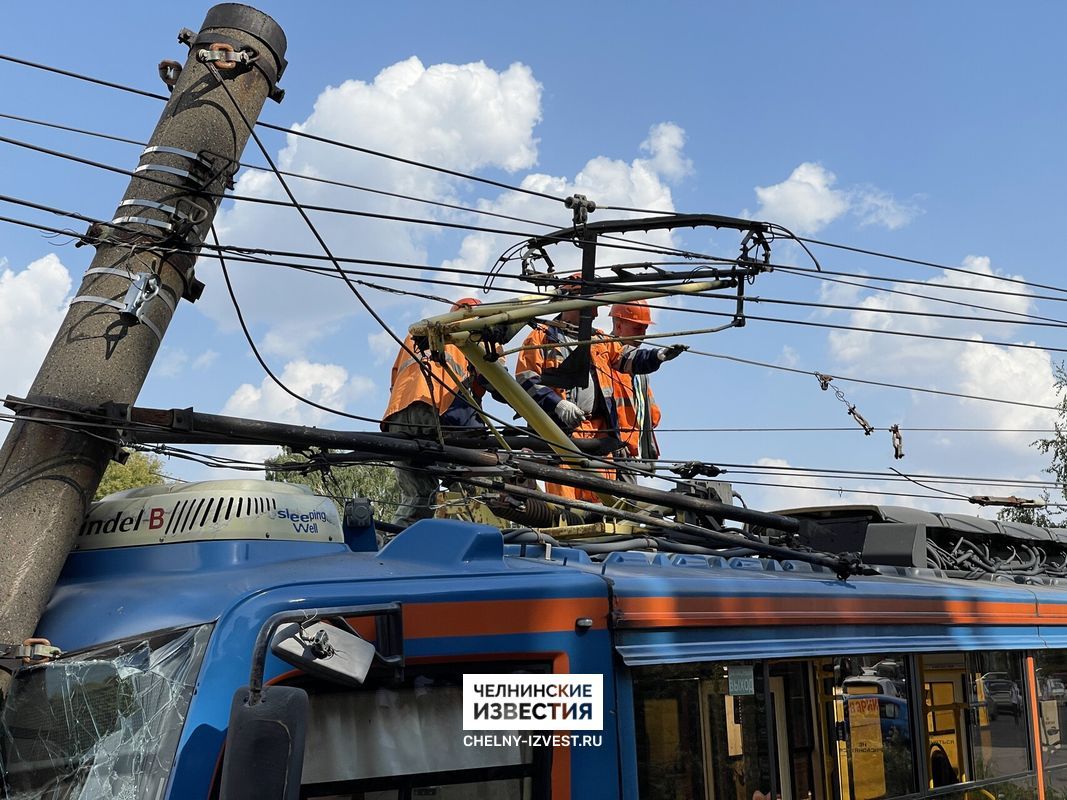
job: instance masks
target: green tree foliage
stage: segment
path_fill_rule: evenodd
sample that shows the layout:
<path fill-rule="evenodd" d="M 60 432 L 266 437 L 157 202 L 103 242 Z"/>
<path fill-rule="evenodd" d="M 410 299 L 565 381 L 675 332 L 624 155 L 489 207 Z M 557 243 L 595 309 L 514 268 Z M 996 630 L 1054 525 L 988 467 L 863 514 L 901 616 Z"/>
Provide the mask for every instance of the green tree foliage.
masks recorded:
<path fill-rule="evenodd" d="M 350 497 L 367 497 L 377 505 L 383 506 L 390 513 L 400 499 L 394 471 L 391 467 L 372 465 L 331 466 L 325 469 L 322 461 L 316 459 L 320 452 L 296 453 L 285 447 L 282 454 L 265 462 L 267 480 L 279 481 L 307 486 L 317 494 L 332 497 L 340 503 Z"/>
<path fill-rule="evenodd" d="M 98 500 L 112 493 L 138 487 L 165 484 L 165 479 L 162 473 L 163 461 L 156 456 L 135 451 L 130 454 L 125 464 L 110 462 L 103 476 L 94 498 Z"/>
<path fill-rule="evenodd" d="M 1040 452 L 1050 457 L 1050 465 L 1043 471 L 1053 476 L 1058 486 L 1058 498 L 1053 499 L 1048 491 L 1042 493 L 1043 501 L 1058 503 L 1067 502 L 1067 370 L 1061 362 L 1055 369 L 1054 386 L 1059 397 L 1057 417 L 1054 423 L 1054 434 L 1049 438 L 1037 440 L 1031 444 Z M 1048 527 L 1060 527 L 1067 526 L 1067 517 L 1062 509 L 1047 507 L 1038 509 L 1026 508 L 1005 508 L 997 516 L 1002 520 L 1028 523 Z"/>

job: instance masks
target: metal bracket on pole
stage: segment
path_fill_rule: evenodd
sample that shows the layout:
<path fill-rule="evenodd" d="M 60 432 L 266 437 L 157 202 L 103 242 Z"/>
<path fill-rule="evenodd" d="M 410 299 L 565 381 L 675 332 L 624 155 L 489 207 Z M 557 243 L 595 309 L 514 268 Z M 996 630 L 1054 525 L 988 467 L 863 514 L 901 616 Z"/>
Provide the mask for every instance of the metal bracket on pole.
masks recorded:
<path fill-rule="evenodd" d="M 74 298 L 70 304 L 87 303 L 111 307 L 119 311 L 119 315 L 128 325 L 143 324 L 156 336 L 157 340 L 162 341 L 162 332 L 146 315 L 147 302 L 160 296 L 173 312 L 175 305 L 164 293 L 158 276 L 151 273 L 138 273 L 132 276 L 123 274 L 119 271 L 109 269 L 108 274 L 119 274 L 131 280 L 123 301 L 91 295 L 81 295 Z M 89 272 L 102 272 L 101 267 Z"/>

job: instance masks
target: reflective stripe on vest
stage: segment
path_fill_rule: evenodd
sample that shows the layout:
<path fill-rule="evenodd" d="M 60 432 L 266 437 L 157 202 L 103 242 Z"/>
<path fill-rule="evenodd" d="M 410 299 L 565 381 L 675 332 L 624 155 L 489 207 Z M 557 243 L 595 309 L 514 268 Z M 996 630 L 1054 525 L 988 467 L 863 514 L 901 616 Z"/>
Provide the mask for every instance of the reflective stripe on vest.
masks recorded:
<path fill-rule="evenodd" d="M 412 366 L 420 365 L 421 372 L 421 364 L 426 363 L 431 359 L 425 359 L 408 356 L 399 366 L 396 371 L 398 376 Z M 460 366 L 458 362 L 449 354 L 445 352 L 445 361 L 458 378 L 462 379 L 467 370 Z"/>

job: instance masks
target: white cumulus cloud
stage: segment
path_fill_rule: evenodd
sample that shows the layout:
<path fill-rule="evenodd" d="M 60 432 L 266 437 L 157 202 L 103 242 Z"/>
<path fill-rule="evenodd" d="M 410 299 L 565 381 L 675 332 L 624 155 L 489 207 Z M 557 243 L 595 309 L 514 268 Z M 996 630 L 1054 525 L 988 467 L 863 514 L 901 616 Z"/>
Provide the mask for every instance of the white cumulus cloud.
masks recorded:
<path fill-rule="evenodd" d="M 650 153 L 650 161 L 659 174 L 670 180 L 677 180 L 692 172 L 692 162 L 683 153 L 686 138 L 684 129 L 670 121 L 653 125 L 647 139 L 641 143 L 641 150 Z"/>
<path fill-rule="evenodd" d="M 961 264 L 969 273 L 943 271 L 920 286 L 897 284 L 889 286 L 902 294 L 869 293 L 856 302 L 860 309 L 847 314 L 849 325 L 881 331 L 901 331 L 968 340 L 962 342 L 855 331 L 836 331 L 829 334 L 830 350 L 845 370 L 855 370 L 875 379 L 970 395 L 1045 406 L 1056 406 L 1057 399 L 1053 384 L 1053 359 L 1047 350 L 994 345 L 988 341 L 1034 345 L 1029 333 L 1024 333 L 1019 314 L 1032 313 L 1034 301 L 1015 285 L 1016 294 L 965 293 L 957 288 L 1000 289 L 1005 285 L 997 276 L 1019 278 L 994 271 L 988 258 L 969 256 Z M 1055 413 L 1047 409 L 963 399 L 949 401 L 916 394 L 911 399 L 911 409 L 938 409 L 939 418 L 953 420 L 953 427 L 973 426 L 994 429 L 984 441 L 998 448 L 1008 447 L 1018 455 L 1028 453 L 1034 433 L 1005 433 L 1002 429 L 1049 428 Z M 997 309 L 990 311 L 937 302 L 945 299 Z M 1002 324 L 979 323 L 974 316 L 1005 320 Z M 945 319 L 934 314 L 951 314 L 961 319 Z M 949 436 L 946 441 L 959 446 L 959 441 Z M 952 403 L 952 411 L 944 410 L 946 401 Z"/>
<path fill-rule="evenodd" d="M 592 158 L 573 176 L 557 176 L 540 173 L 529 174 L 521 181 L 522 188 L 559 197 L 581 194 L 601 205 L 650 209 L 670 212 L 675 210 L 671 185 L 691 171 L 691 163 L 684 153 L 685 131 L 674 123 L 665 122 L 651 126 L 648 138 L 638 146 L 648 157 L 637 157 L 628 161 L 600 156 Z M 560 229 L 572 225 L 571 215 L 556 202 L 527 194 L 505 193 L 495 202 L 483 203 L 482 208 L 501 214 L 559 224 Z M 465 237 L 456 258 L 443 261 L 441 266 L 446 269 L 463 269 L 484 272 L 492 267 L 497 257 L 514 238 L 485 233 L 475 233 Z M 550 253 L 557 269 L 563 271 L 580 268 L 580 262 L 574 247 L 557 248 Z M 668 246 L 675 244 L 669 232 L 653 231 L 624 237 L 629 241 Z M 616 248 L 610 252 L 613 261 L 647 260 L 647 253 Z M 475 279 L 458 272 L 451 279 L 471 285 Z M 637 215 L 627 212 L 610 212 L 612 218 L 624 218 Z M 456 297 L 470 291 L 458 289 L 451 294 Z M 606 212 L 596 211 L 589 218 L 594 220 Z"/>
<path fill-rule="evenodd" d="M 799 234 L 814 234 L 850 212 L 857 217 L 861 226 L 878 225 L 894 230 L 910 222 L 921 211 L 915 203 L 897 201 L 891 194 L 876 187 L 866 185 L 847 188 L 838 188 L 836 175 L 819 163 L 805 162 L 795 168 L 786 180 L 769 186 L 757 186 L 754 190 L 760 205 L 752 216 L 781 224 Z"/>
<path fill-rule="evenodd" d="M 849 207 L 847 193 L 833 188 L 837 177 L 818 163 L 805 162 L 798 166 L 785 181 L 770 186 L 754 188 L 760 204 L 756 217 L 778 222 L 800 234 L 810 234 L 822 229 L 845 213 Z"/>
<path fill-rule="evenodd" d="M 424 65 L 415 57 L 385 68 L 371 81 L 349 80 L 321 92 L 309 117 L 292 127 L 302 132 L 466 173 L 493 167 L 511 172 L 532 167 L 538 158 L 534 129 L 540 119 L 541 88 L 528 67 L 518 63 L 497 71 L 483 63 Z M 234 262 L 228 265 L 244 315 L 270 353 L 289 359 L 302 358 L 337 322 L 365 313 L 352 292 L 340 280 L 318 278 L 287 269 Z M 471 184 L 443 173 L 290 135 L 275 161 L 286 171 L 435 201 L 470 203 L 461 195 Z M 406 264 L 426 264 L 428 248 L 443 235 L 439 228 L 357 215 L 313 213 L 313 223 L 337 256 Z M 321 255 L 323 251 L 296 212 L 288 208 L 239 203 L 220 212 L 217 222 L 224 243 Z M 302 204 L 429 220 L 451 220 L 457 212 L 408 200 L 290 177 L 286 180 Z M 238 179 L 235 193 L 282 200 L 287 199 L 274 176 L 260 171 L 245 171 Z M 224 292 L 211 292 L 196 306 L 225 327 L 233 326 L 233 311 Z M 360 287 L 376 307 L 387 308 L 403 304 L 395 296 Z M 420 278 L 419 271 L 378 264 L 355 267 L 397 276 Z M 222 285 L 215 266 L 209 262 L 200 267 L 209 285 Z M 419 291 L 419 283 L 390 282 L 394 285 Z"/>
<path fill-rule="evenodd" d="M 34 261 L 21 271 L 0 266 L 0 362 L 3 366 L 3 392 L 23 396 L 28 389 L 64 318 L 69 301 L 72 283 L 70 273 L 55 254 L 49 254 Z"/>
<path fill-rule="evenodd" d="M 350 400 L 360 393 L 373 390 L 374 382 L 362 376 L 351 376 L 344 367 L 334 364 L 315 363 L 304 360 L 288 362 L 279 377 L 282 382 L 296 393 L 324 406 L 344 410 Z M 310 406 L 289 395 L 267 376 L 257 385 L 246 383 L 238 387 L 227 401 L 223 409 L 222 414 L 310 425 L 319 423 L 327 417 L 327 412 Z"/>
<path fill-rule="evenodd" d="M 295 393 L 323 406 L 347 412 L 349 404 L 373 394 L 377 385 L 371 379 L 358 375 L 350 375 L 347 369 L 335 364 L 316 363 L 305 360 L 296 360 L 286 364 L 278 378 Z M 304 403 L 284 391 L 267 376 L 258 384 L 245 383 L 239 386 L 227 400 L 221 413 L 225 415 L 305 425 L 318 425 L 336 418 L 327 412 Z M 261 461 L 276 454 L 279 449 L 272 447 L 246 446 L 226 448 L 219 452 L 227 457 L 256 461 Z"/>

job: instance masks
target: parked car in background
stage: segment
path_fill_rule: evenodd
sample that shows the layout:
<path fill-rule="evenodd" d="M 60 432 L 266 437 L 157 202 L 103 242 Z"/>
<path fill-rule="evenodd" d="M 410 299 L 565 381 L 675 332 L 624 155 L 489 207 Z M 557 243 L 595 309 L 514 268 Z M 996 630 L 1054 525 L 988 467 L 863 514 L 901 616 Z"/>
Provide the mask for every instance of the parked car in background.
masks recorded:
<path fill-rule="evenodd" d="M 1000 673 L 990 673 L 980 679 L 984 691 L 986 706 L 989 711 L 991 719 L 996 719 L 999 713 L 1009 713 L 1017 720 L 1021 718 L 1023 713 L 1023 701 L 1021 692 L 1017 683 L 1005 677 L 989 677 Z"/>

